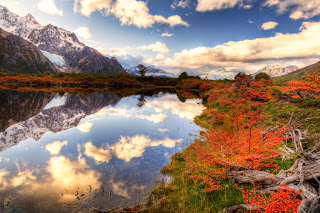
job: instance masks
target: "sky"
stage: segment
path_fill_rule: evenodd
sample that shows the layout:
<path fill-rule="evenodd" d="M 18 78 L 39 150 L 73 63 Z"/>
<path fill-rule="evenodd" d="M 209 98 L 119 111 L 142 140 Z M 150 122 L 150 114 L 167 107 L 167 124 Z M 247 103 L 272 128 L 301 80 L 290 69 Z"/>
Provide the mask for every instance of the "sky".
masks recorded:
<path fill-rule="evenodd" d="M 207 76 L 213 78 L 233 78 L 235 74 L 241 71 L 251 74 L 256 72 L 266 66 L 276 64 L 284 66 L 295 65 L 301 68 L 305 66 L 319 61 L 320 55 L 320 0 L 179 0 L 0 0 L 0 4 L 21 16 L 31 13 L 41 25 L 53 24 L 76 33 L 80 40 L 87 45 L 92 47 L 104 54 L 117 57 L 121 61 L 133 66 L 140 64 L 156 66 L 170 72 L 178 74 L 184 71 L 191 75 Z"/>

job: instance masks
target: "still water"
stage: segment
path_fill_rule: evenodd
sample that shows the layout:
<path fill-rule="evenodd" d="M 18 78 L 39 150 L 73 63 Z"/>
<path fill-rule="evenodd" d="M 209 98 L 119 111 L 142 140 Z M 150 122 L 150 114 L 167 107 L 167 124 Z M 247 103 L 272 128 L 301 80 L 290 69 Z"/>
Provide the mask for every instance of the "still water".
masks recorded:
<path fill-rule="evenodd" d="M 199 99 L 188 99 L 181 103 L 176 94 L 160 93 L 155 95 L 145 96 L 144 94 L 120 98 L 115 94 L 100 92 L 90 95 L 53 94 L 49 95 L 39 92 L 24 93 L 0 90 L 0 212 L 88 212 L 93 210 L 106 211 L 124 206 L 129 206 L 144 202 L 145 197 L 149 194 L 154 182 L 163 178 L 159 170 L 170 161 L 170 156 L 187 146 L 199 132 L 200 128 L 192 122 L 193 118 L 201 113 L 204 108 Z"/>

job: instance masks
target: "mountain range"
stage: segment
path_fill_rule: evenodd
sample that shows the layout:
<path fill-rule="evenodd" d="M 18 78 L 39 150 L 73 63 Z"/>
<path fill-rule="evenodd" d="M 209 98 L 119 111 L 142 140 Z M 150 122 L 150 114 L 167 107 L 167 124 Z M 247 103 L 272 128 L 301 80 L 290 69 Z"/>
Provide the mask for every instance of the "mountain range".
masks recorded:
<path fill-rule="evenodd" d="M 255 75 L 262 72 L 267 74 L 271 77 L 276 77 L 284 75 L 290 73 L 299 69 L 298 67 L 294 65 L 291 65 L 284 67 L 280 65 L 276 64 L 274 65 L 270 65 L 265 67 L 254 74 Z"/>
<path fill-rule="evenodd" d="M 161 78 L 177 78 L 178 76 L 172 73 L 167 72 L 157 67 L 153 66 L 147 66 L 146 69 L 147 72 L 144 74 L 147 76 L 151 76 Z M 121 64 L 128 73 L 135 76 L 140 76 L 140 72 L 139 74 L 140 68 L 136 66 L 135 67 L 131 67 L 128 65 L 122 62 Z"/>
<path fill-rule="evenodd" d="M 113 58 L 109 58 L 104 56 L 96 50 L 80 42 L 75 34 L 66 30 L 50 24 L 45 26 L 41 25 L 31 14 L 27 14 L 25 17 L 21 17 L 11 12 L 4 7 L 0 6 L 0 28 L 10 33 L 20 37 L 32 43 L 41 50 L 53 55 L 62 57 L 65 63 L 60 68 L 59 70 L 80 73 L 88 73 L 93 74 L 97 73 L 112 74 L 120 73 L 125 71 L 119 62 Z"/>

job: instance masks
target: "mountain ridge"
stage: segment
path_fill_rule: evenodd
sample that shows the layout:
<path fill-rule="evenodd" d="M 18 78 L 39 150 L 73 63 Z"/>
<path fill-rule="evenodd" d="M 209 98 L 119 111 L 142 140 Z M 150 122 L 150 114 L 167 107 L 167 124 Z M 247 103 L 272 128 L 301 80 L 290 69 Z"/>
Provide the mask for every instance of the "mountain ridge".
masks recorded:
<path fill-rule="evenodd" d="M 68 70 L 71 72 L 96 74 L 94 73 L 115 74 L 125 71 L 121 65 L 121 64 L 112 58 L 110 59 L 101 54 L 93 48 L 87 46 L 79 41 L 75 33 L 69 31 L 51 24 L 44 26 L 40 24 L 30 13 L 23 17 L 18 16 L 0 5 L 0 27 L 13 34 L 21 37 L 29 41 L 35 45 L 41 50 L 63 57 L 66 63 L 66 69 L 62 70 Z"/>

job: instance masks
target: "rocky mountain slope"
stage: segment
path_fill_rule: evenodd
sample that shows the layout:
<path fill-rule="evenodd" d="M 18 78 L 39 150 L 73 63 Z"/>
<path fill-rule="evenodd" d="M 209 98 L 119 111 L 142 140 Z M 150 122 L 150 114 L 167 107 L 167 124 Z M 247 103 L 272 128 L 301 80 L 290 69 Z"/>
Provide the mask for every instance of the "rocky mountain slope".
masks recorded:
<path fill-rule="evenodd" d="M 5 8 L 0 6 L 0 27 L 11 33 L 22 37 L 31 42 L 41 50 L 63 57 L 65 62 L 66 70 L 82 73 L 97 73 L 114 74 L 125 71 L 119 63 L 113 58 L 109 59 L 101 54 L 96 50 L 80 42 L 75 34 L 66 30 L 50 24 L 46 26 L 40 25 L 30 13 L 24 17 L 21 17 L 9 11 Z"/>
<path fill-rule="evenodd" d="M 281 66 L 276 64 L 277 65 L 273 65 L 267 66 L 260 70 L 253 75 L 255 75 L 262 72 L 267 74 L 272 77 L 275 77 L 283 75 L 290 73 L 299 69 L 298 67 L 294 65 L 290 65 L 286 67 Z"/>
<path fill-rule="evenodd" d="M 56 72 L 57 70 L 55 66 L 49 61 L 35 45 L 28 41 L 27 41 L 19 36 L 11 34 L 0 28 L 0 71 L 8 72 L 25 73 L 33 73 L 37 74 L 46 72 L 47 71 Z"/>

